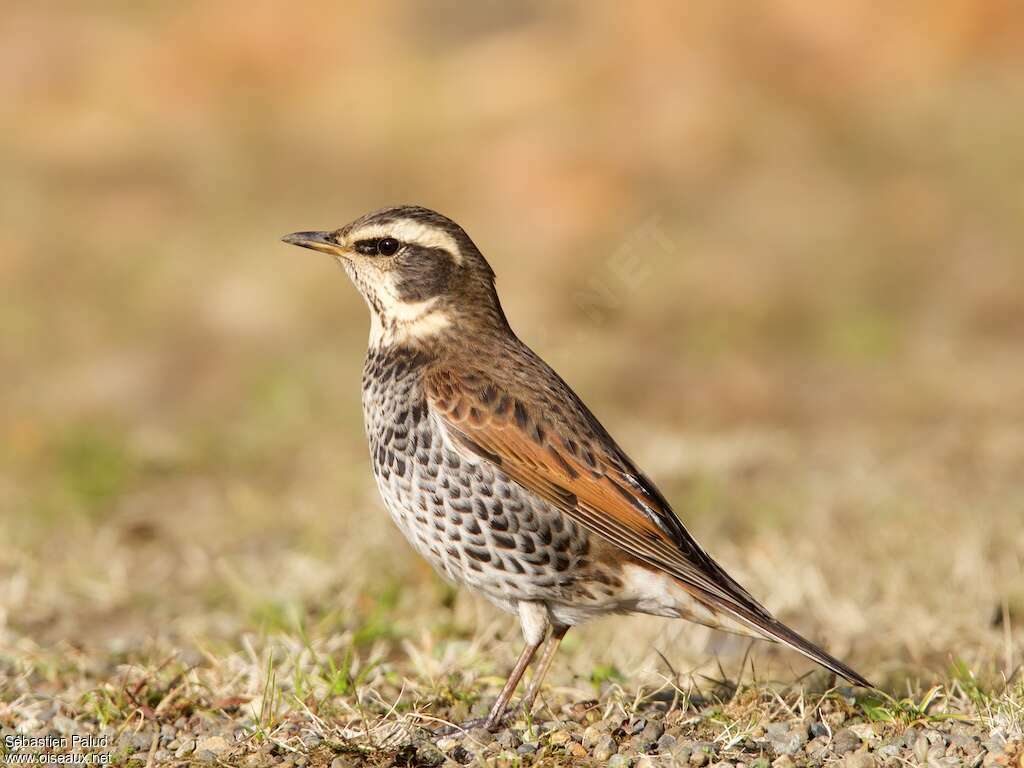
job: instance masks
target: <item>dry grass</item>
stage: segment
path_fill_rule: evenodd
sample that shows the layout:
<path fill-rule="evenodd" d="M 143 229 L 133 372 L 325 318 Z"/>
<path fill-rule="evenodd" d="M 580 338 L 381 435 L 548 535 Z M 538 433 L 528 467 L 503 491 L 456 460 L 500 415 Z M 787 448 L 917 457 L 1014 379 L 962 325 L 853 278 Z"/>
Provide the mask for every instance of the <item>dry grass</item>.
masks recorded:
<path fill-rule="evenodd" d="M 1024 17 L 1011 3 L 922 3 L 883 23 L 864 6 L 837 11 L 797 2 L 757 11 L 611 3 L 496 6 L 378 4 L 344 12 L 316 2 L 299 14 L 271 3 L 60 9 L 21 3 L 0 11 L 3 188 L 0 192 L 0 367 L 0 727 L 29 730 L 60 717 L 129 734 L 142 724 L 197 717 L 283 753 L 385 748 L 422 717 L 459 718 L 484 706 L 519 643 L 513 621 L 440 583 L 390 528 L 369 478 L 357 401 L 366 312 L 336 269 L 276 243 L 282 232 L 339 224 L 383 203 L 421 201 L 460 219 L 492 260 L 515 328 L 565 375 L 664 490 L 700 540 L 774 611 L 881 683 L 890 700 L 826 694 L 829 682 L 790 654 L 652 618 L 611 619 L 570 634 L 551 678 L 554 715 L 590 698 L 627 714 L 669 678 L 702 704 L 677 709 L 722 744 L 770 719 L 799 717 L 826 702 L 882 729 L 951 714 L 1021 739 L 1024 647 L 1024 356 L 1024 219 L 1021 214 Z"/>

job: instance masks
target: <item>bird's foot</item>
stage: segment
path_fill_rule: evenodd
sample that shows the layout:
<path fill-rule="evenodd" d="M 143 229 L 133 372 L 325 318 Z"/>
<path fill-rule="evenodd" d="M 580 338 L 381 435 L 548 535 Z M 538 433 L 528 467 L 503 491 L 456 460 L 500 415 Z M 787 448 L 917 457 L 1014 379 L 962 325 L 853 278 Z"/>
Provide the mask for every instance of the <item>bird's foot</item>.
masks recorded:
<path fill-rule="evenodd" d="M 483 728 L 492 732 L 497 730 L 507 722 L 510 713 L 507 713 L 500 718 L 494 721 L 489 718 L 475 718 L 465 721 L 460 724 L 446 724 L 438 727 L 432 730 L 433 734 L 438 737 L 452 736 L 458 734 L 465 734 L 476 728 Z"/>

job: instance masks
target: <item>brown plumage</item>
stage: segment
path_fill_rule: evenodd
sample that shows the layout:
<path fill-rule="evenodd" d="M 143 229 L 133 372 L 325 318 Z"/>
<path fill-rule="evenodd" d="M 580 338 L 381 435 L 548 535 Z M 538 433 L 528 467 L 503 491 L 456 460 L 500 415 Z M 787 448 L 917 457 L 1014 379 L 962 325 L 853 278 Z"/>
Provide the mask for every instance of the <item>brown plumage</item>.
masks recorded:
<path fill-rule="evenodd" d="M 297 232 L 285 241 L 326 252 L 338 259 L 371 308 L 371 342 L 363 379 L 364 412 L 375 475 L 387 508 L 410 541 L 444 576 L 477 591 L 505 610 L 519 614 L 527 645 L 486 723 L 495 726 L 549 627 L 551 639 L 524 700 L 530 706 L 562 636 L 569 627 L 605 612 L 643 612 L 685 618 L 719 628 L 750 633 L 784 643 L 852 682 L 869 687 L 867 679 L 775 619 L 695 542 L 662 494 L 622 450 L 569 386 L 513 333 L 500 306 L 490 266 L 463 230 L 450 220 L 427 209 L 407 206 L 371 213 L 334 232 Z"/>

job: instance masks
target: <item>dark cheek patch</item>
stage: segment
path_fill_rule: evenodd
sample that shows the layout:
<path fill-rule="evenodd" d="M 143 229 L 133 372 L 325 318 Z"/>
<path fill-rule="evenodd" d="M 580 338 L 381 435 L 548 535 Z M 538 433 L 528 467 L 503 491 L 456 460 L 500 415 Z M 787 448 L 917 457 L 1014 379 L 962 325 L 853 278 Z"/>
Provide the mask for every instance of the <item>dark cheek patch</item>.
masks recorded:
<path fill-rule="evenodd" d="M 395 286 L 402 301 L 410 302 L 424 301 L 446 292 L 451 281 L 455 266 L 452 256 L 444 248 L 427 248 L 409 245 L 404 249 L 395 266 Z"/>

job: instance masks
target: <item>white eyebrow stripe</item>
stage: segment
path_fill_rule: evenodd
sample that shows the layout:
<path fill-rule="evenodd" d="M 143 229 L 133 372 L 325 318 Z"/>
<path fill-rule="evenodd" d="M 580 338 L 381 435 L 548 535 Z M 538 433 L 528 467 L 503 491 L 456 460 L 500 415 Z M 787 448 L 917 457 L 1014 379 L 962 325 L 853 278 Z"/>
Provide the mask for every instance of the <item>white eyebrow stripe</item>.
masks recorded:
<path fill-rule="evenodd" d="M 450 234 L 442 230 L 412 219 L 399 219 L 383 224 L 372 224 L 364 226 L 348 234 L 346 239 L 351 243 L 369 239 L 378 239 L 384 237 L 392 237 L 403 243 L 407 243 L 427 248 L 442 248 L 450 253 L 457 264 L 462 264 L 463 257 L 456 241 Z"/>

